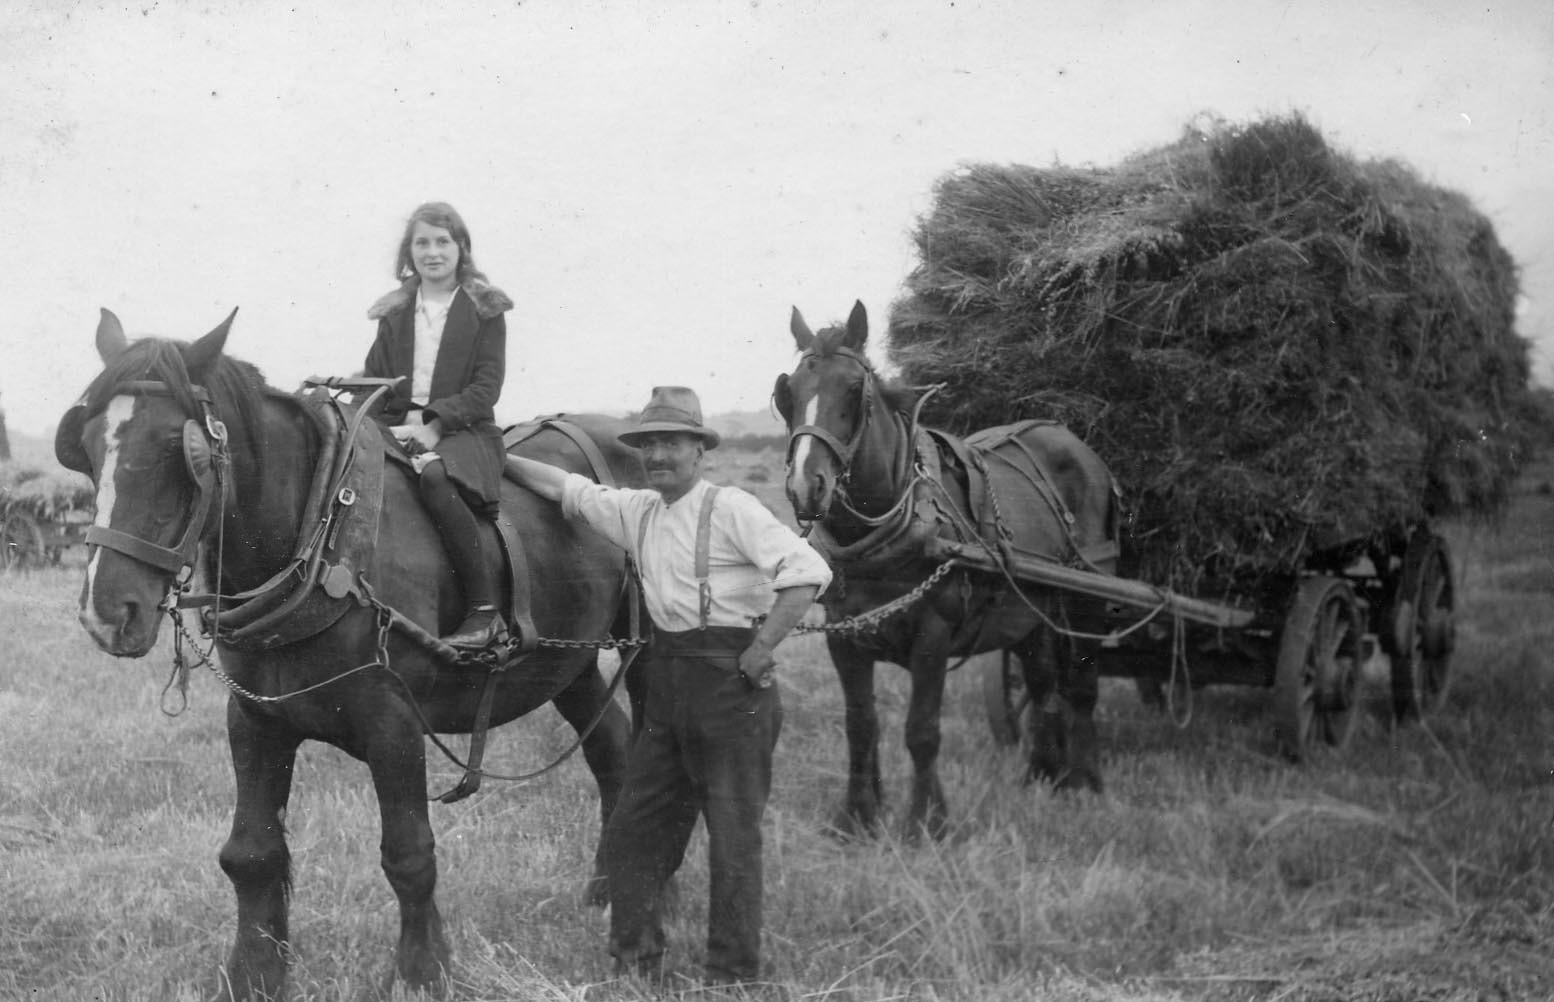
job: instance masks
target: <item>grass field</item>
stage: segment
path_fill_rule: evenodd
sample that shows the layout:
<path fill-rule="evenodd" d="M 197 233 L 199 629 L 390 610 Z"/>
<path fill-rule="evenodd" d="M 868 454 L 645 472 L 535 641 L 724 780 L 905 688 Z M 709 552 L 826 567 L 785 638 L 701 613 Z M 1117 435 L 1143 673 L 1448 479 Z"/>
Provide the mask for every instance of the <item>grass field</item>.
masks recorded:
<path fill-rule="evenodd" d="M 1074 800 L 1021 784 L 1019 755 L 994 743 L 982 713 L 975 662 L 951 678 L 942 767 L 958 826 L 942 844 L 836 843 L 821 830 L 843 789 L 845 762 L 838 688 L 818 637 L 796 636 L 782 647 L 785 719 L 768 830 L 767 960 L 772 997 L 823 1000 L 1261 1000 L 1282 1002 L 1554 999 L 1554 501 L 1547 466 L 1533 471 L 1500 527 L 1446 526 L 1458 565 L 1459 640 L 1449 705 L 1426 728 L 1388 729 L 1382 691 L 1349 752 L 1290 767 L 1274 754 L 1266 691 L 1227 687 L 1202 691 L 1187 729 L 1141 706 L 1126 680 L 1107 680 L 1100 712 L 1108 793 Z M 80 566 L 0 577 L 0 1000 L 171 1000 L 205 998 L 233 935 L 233 896 L 214 859 L 228 827 L 232 793 L 223 722 L 224 689 L 209 675 L 197 676 L 180 716 L 159 711 L 170 654 L 167 642 L 141 662 L 100 655 L 73 620 Z M 640 987 L 611 980 L 603 914 L 578 900 L 598 830 L 591 781 L 578 761 L 527 787 L 488 785 L 473 801 L 432 808 L 441 868 L 439 896 L 456 954 L 454 999 L 639 999 Z M 324 1001 L 403 997 L 383 987 L 398 919 L 378 862 L 376 814 L 364 766 L 324 746 L 307 745 L 300 757 L 288 821 L 295 860 L 293 999 Z M 534 768 L 565 748 L 571 731 L 548 709 L 495 733 L 487 762 L 499 772 Z M 682 908 L 671 929 L 672 969 L 697 975 L 705 922 L 705 860 L 699 835 L 682 874 Z M 903 807 L 909 768 L 900 740 L 905 673 L 885 668 L 879 698 L 887 728 L 884 762 L 892 805 Z M 772 504 L 778 491 L 760 456 L 720 455 L 713 479 L 747 485 Z M 454 768 L 434 758 L 434 789 L 456 780 Z"/>

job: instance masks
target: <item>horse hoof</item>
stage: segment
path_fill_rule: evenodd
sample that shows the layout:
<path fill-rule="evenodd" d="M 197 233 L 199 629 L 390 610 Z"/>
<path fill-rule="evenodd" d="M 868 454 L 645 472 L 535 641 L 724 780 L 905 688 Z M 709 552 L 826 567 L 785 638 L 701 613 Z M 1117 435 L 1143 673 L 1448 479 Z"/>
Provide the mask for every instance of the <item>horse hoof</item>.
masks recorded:
<path fill-rule="evenodd" d="M 1037 760 L 1033 759 L 1029 764 L 1024 777 L 1025 785 L 1042 784 L 1057 785 L 1064 776 L 1066 771 L 1064 767 L 1049 760 Z"/>
<path fill-rule="evenodd" d="M 429 998 L 447 998 L 452 987 L 451 970 L 451 952 L 444 948 L 413 959 L 403 958 L 387 974 L 383 991 L 386 997 L 391 994 L 396 974 L 408 989 L 425 994 Z"/>

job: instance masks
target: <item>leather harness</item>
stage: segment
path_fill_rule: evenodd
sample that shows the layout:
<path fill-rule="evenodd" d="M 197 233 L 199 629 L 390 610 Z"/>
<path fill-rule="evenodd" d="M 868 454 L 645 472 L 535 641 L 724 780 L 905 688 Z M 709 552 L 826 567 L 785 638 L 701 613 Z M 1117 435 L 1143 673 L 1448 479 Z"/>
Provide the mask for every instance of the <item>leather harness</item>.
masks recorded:
<path fill-rule="evenodd" d="M 433 655 L 464 668 L 457 652 L 375 598 L 364 570 L 377 542 L 384 491 L 385 444 L 376 422 L 366 419 L 373 405 L 399 378 L 311 379 L 298 399 L 319 430 L 320 449 L 300 525 L 306 527 L 285 567 L 258 586 L 233 595 L 191 592 L 186 588 L 213 505 L 223 504 L 230 485 L 230 454 L 225 425 L 216 417 L 209 391 L 198 385 L 190 387 L 202 420 L 186 419 L 182 431 L 183 456 L 197 493 L 177 545 L 169 547 L 106 526 L 92 525 L 85 542 L 118 552 L 179 578 L 176 598 L 163 606 L 170 612 L 199 608 L 205 633 L 226 646 L 253 651 L 268 650 L 312 637 L 336 623 L 352 606 L 378 606 L 387 626 L 400 630 Z M 483 665 L 488 670 L 471 730 L 471 745 L 463 776 L 454 788 L 436 799 L 450 803 L 475 793 L 484 774 L 480 769 L 499 675 L 529 655 L 541 643 L 530 612 L 530 575 L 515 525 L 504 511 L 495 522 L 507 558 L 510 586 L 509 620 L 518 632 L 517 654 Z M 561 432 L 579 447 L 599 482 L 614 486 L 614 478 L 602 454 L 585 432 L 558 415 L 505 442 L 509 446 L 546 428 Z M 67 467 L 91 475 L 91 464 L 79 440 L 79 427 L 88 416 L 84 400 L 67 411 L 56 442 L 57 455 Z M 637 653 L 639 606 L 634 569 L 629 567 L 625 583 L 632 637 L 610 694 Z M 116 386 L 114 392 L 174 396 L 174 389 L 165 381 L 135 380 Z M 329 390 L 366 392 L 366 398 L 353 406 L 342 403 Z M 543 774 L 571 753 L 598 722 L 597 718 L 559 760 L 524 778 Z M 437 740 L 412 698 L 412 705 L 428 734 Z M 218 541 L 215 576 L 219 588 L 221 549 Z M 246 692 L 228 681 L 234 693 Z"/>

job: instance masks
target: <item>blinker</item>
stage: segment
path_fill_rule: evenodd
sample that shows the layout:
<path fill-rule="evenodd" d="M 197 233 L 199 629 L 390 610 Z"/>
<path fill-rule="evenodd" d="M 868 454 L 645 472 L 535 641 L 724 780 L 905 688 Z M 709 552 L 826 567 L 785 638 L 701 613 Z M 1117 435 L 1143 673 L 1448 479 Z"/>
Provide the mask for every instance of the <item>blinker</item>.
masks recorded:
<path fill-rule="evenodd" d="M 84 402 L 79 402 L 70 407 L 61 419 L 56 433 L 55 446 L 55 458 L 65 468 L 91 476 L 92 472 L 90 459 L 83 442 L 84 425 L 86 418 L 86 406 Z"/>
<path fill-rule="evenodd" d="M 773 392 L 773 399 L 776 407 L 785 422 L 791 423 L 793 411 L 793 399 L 788 374 L 780 373 L 776 380 Z"/>
<path fill-rule="evenodd" d="M 184 457 L 189 474 L 196 484 L 201 484 L 211 476 L 212 466 L 210 444 L 202 427 L 195 420 L 185 420 L 182 431 Z"/>

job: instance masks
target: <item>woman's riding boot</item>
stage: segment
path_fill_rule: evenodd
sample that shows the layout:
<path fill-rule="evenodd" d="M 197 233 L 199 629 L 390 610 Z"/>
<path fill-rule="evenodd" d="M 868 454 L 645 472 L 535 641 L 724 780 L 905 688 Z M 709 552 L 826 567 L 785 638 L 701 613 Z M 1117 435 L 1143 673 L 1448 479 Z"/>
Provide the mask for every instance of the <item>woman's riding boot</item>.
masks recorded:
<path fill-rule="evenodd" d="M 467 610 L 465 618 L 452 634 L 441 639 L 452 647 L 484 649 L 505 634 L 506 626 L 497 603 L 499 593 L 495 573 L 473 515 L 469 515 L 470 526 L 476 530 L 473 534 L 473 552 L 462 554 L 455 562 L 455 568 L 466 598 Z"/>
<path fill-rule="evenodd" d="M 422 474 L 421 491 L 441 535 L 466 601 L 467 612 L 464 619 L 454 632 L 440 639 L 452 647 L 480 649 L 492 644 L 506 632 L 506 626 L 498 604 L 500 593 L 494 562 L 490 559 L 476 518 L 445 475 L 428 477 L 430 466 Z"/>
<path fill-rule="evenodd" d="M 493 603 L 484 602 L 471 605 L 465 619 L 455 631 L 440 640 L 450 646 L 463 649 L 483 649 L 497 641 L 506 631 L 505 621 L 498 606 Z"/>

